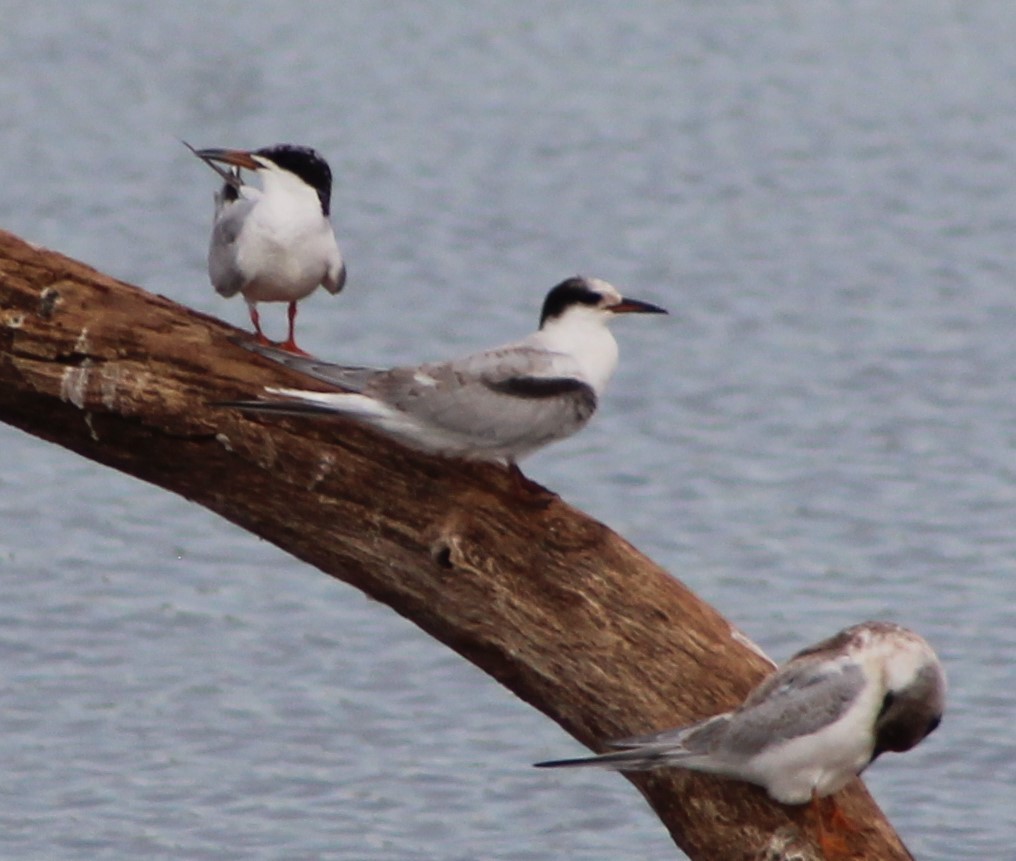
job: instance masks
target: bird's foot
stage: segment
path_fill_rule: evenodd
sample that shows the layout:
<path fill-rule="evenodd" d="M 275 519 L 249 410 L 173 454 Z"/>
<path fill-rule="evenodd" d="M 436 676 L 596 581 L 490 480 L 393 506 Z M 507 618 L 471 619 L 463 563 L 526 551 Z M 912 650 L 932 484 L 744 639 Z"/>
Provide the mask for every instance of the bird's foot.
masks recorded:
<path fill-rule="evenodd" d="M 558 498 L 557 494 L 525 476 L 516 463 L 512 462 L 507 465 L 511 477 L 513 490 L 520 500 L 535 507 L 545 508 Z"/>
<path fill-rule="evenodd" d="M 823 830 L 819 836 L 819 846 L 824 857 L 830 861 L 837 858 L 842 858 L 850 856 L 847 840 L 841 835 L 831 833 Z"/>
<path fill-rule="evenodd" d="M 818 834 L 818 843 L 825 859 L 834 859 L 840 857 L 849 857 L 849 845 L 843 833 L 856 830 L 856 826 L 850 820 L 840 809 L 833 797 L 821 798 L 813 794 L 811 808 L 816 821 Z"/>
<path fill-rule="evenodd" d="M 291 337 L 284 342 L 280 342 L 274 345 L 280 349 L 302 357 L 312 358 L 312 354 L 308 353 L 297 346 L 294 339 Z"/>

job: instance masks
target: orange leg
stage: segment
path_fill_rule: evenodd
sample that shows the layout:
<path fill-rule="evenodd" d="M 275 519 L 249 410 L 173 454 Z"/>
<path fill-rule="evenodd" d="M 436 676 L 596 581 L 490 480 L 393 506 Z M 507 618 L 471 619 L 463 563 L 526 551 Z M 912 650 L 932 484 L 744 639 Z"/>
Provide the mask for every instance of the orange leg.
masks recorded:
<path fill-rule="evenodd" d="M 848 818 L 840 810 L 832 796 L 821 799 L 813 792 L 811 803 L 811 810 L 816 820 L 819 846 L 826 859 L 849 856 L 847 841 L 841 833 L 834 833 L 838 831 L 854 830 Z"/>
<path fill-rule="evenodd" d="M 524 475 L 516 463 L 513 461 L 508 464 L 509 473 L 512 479 L 513 489 L 522 501 L 540 508 L 545 508 L 556 498 L 556 494 Z"/>
<path fill-rule="evenodd" d="M 260 326 L 260 321 L 258 312 L 255 305 L 252 301 L 249 305 L 250 318 L 254 326 L 257 343 L 264 345 L 271 345 L 270 341 L 264 334 Z"/>
<path fill-rule="evenodd" d="M 289 324 L 287 340 L 279 345 L 281 349 L 286 350 L 292 353 L 305 356 L 310 355 L 298 347 L 295 342 L 295 320 L 297 312 L 297 303 L 294 301 L 289 303 L 288 308 L 288 320 Z"/>

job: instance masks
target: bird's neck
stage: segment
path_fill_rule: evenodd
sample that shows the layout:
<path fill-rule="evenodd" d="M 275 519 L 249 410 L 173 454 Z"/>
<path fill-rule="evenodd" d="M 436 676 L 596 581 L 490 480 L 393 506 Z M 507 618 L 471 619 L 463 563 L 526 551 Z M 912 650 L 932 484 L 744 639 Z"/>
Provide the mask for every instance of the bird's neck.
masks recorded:
<path fill-rule="evenodd" d="M 618 349 L 617 342 L 602 320 L 579 318 L 548 321 L 538 333 L 544 347 L 553 351 L 570 356 L 574 363 L 577 375 L 600 396 L 614 373 L 618 359 Z"/>
<path fill-rule="evenodd" d="M 271 202 L 272 207 L 281 210 L 288 210 L 295 213 L 307 213 L 316 212 L 318 216 L 323 215 L 322 208 L 322 203 L 316 190 L 294 175 L 284 172 L 264 174 L 263 181 L 264 197 Z"/>

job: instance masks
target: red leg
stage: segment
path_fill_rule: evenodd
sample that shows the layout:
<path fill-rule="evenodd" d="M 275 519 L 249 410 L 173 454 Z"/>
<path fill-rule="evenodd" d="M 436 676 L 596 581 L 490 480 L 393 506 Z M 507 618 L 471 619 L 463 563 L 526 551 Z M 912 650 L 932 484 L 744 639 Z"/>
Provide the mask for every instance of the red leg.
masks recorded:
<path fill-rule="evenodd" d="M 836 802 L 834 796 L 830 796 L 826 799 L 827 817 L 826 821 L 830 828 L 843 831 L 852 831 L 857 830 L 857 826 L 849 819 Z"/>
<path fill-rule="evenodd" d="M 249 308 L 250 318 L 254 326 L 257 343 L 264 345 L 271 345 L 271 343 L 263 333 L 260 324 L 259 315 L 254 302 L 249 302 Z"/>
<path fill-rule="evenodd" d="M 514 492 L 524 501 L 538 507 L 546 507 L 556 498 L 556 494 L 534 481 L 526 477 L 515 462 L 509 462 L 508 469 L 511 476 Z"/>
<path fill-rule="evenodd" d="M 834 831 L 851 830 L 853 826 L 839 809 L 833 797 L 821 799 L 813 792 L 811 804 L 811 809 L 817 823 L 818 839 L 819 846 L 825 858 L 830 859 L 849 856 L 847 840 L 842 835 Z"/>
<path fill-rule="evenodd" d="M 299 355 L 308 356 L 310 355 L 298 347 L 295 342 L 295 320 L 297 312 L 297 303 L 294 301 L 289 303 L 288 308 L 288 319 L 289 323 L 288 338 L 284 343 L 280 344 L 280 348 Z"/>

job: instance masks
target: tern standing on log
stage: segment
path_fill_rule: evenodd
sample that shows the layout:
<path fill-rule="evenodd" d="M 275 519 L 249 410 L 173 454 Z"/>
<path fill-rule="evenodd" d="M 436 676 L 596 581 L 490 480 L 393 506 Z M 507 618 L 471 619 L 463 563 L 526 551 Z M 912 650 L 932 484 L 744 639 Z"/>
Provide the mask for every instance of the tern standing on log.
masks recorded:
<path fill-rule="evenodd" d="M 233 402 L 226 404 L 246 410 L 326 417 L 349 417 L 370 424 L 412 448 L 449 457 L 506 462 L 519 477 L 515 461 L 533 451 L 577 432 L 589 421 L 618 361 L 618 345 L 606 325 L 614 316 L 627 313 L 667 313 L 655 305 L 623 297 L 613 286 L 602 280 L 573 277 L 553 287 L 544 301 L 539 330 L 521 341 L 446 362 L 381 370 L 326 363 L 251 344 L 248 348 L 342 391 L 266 388 L 275 400 Z"/>
<path fill-rule="evenodd" d="M 280 347 L 298 354 L 294 332 L 297 303 L 321 285 L 333 295 L 342 290 L 347 275 L 329 218 L 332 175 L 326 160 L 314 149 L 284 143 L 252 151 L 221 149 L 191 150 L 223 177 L 224 185 L 216 195 L 215 215 L 208 256 L 209 276 L 218 294 L 228 297 L 241 293 L 247 302 L 259 344 L 270 344 L 261 330 L 257 302 L 288 302 L 288 338 Z M 262 190 L 242 183 L 239 168 L 255 171 L 262 181 Z M 215 162 L 231 165 L 233 170 L 221 169 Z"/>
<path fill-rule="evenodd" d="M 594 757 L 536 763 L 538 767 L 598 766 L 630 772 L 676 767 L 717 774 L 762 785 L 777 802 L 794 805 L 814 802 L 818 819 L 820 841 L 827 850 L 838 848 L 837 835 L 827 835 L 818 800 L 838 791 L 885 751 L 903 752 L 913 748 L 938 726 L 943 713 L 946 684 L 943 668 L 929 644 L 917 634 L 891 622 L 860 623 L 802 651 L 757 686 L 737 709 L 683 727 L 608 743 L 619 750 Z M 838 815 L 841 824 L 850 827 L 844 816 Z"/>

